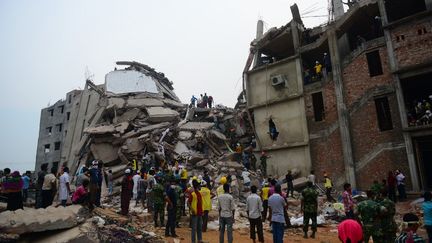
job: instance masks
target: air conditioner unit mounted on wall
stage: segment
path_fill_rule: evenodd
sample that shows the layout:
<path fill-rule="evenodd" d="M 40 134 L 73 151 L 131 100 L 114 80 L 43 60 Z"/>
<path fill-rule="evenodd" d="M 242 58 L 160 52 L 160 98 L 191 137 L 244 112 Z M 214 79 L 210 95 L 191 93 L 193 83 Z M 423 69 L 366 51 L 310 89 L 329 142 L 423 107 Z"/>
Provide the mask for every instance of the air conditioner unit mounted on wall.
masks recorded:
<path fill-rule="evenodd" d="M 276 88 L 287 87 L 287 79 L 285 75 L 274 75 L 276 76 L 271 76 L 271 85 Z"/>

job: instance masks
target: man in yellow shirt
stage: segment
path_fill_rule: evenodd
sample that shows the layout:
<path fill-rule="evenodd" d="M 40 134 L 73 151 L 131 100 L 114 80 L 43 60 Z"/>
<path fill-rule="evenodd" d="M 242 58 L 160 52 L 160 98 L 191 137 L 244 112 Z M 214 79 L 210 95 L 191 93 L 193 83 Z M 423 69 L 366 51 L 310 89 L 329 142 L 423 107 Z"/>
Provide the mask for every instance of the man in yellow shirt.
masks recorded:
<path fill-rule="evenodd" d="M 263 206 L 262 217 L 263 222 L 267 219 L 268 203 L 269 194 L 270 188 L 267 182 L 266 182 L 261 190 L 261 194 L 260 195 L 263 202 Z"/>
<path fill-rule="evenodd" d="M 335 202 L 335 200 L 331 195 L 331 193 L 333 185 L 331 180 L 328 176 L 327 173 L 324 173 L 324 184 L 326 191 L 327 201 L 330 202 Z"/>
<path fill-rule="evenodd" d="M 224 192 L 223 185 L 227 182 L 227 178 L 225 177 L 221 177 L 220 182 L 220 186 L 217 188 L 216 193 L 217 191 L 217 196 L 219 196 L 223 194 L 224 194 Z"/>
<path fill-rule="evenodd" d="M 319 81 L 320 79 L 321 81 L 322 75 L 322 64 L 319 63 L 319 61 L 316 61 L 316 64 L 314 68 L 315 70 L 315 74 Z"/>
<path fill-rule="evenodd" d="M 202 182 L 201 180 L 201 187 L 200 192 L 202 197 L 203 205 L 203 224 L 202 231 L 205 232 L 206 232 L 208 220 L 208 215 L 212 208 L 212 204 L 211 199 L 214 195 L 213 195 L 208 187 L 207 182 L 203 180 Z"/>

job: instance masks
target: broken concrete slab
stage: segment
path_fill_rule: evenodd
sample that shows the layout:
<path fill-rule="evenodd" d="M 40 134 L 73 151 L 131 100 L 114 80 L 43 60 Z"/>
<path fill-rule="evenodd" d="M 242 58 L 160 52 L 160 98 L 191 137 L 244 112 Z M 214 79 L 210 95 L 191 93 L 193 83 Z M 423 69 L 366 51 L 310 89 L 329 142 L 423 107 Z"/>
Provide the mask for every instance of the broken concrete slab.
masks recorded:
<path fill-rule="evenodd" d="M 118 159 L 118 155 L 117 150 L 118 152 L 118 147 L 116 147 L 109 143 L 93 143 L 90 145 L 90 149 L 95 159 L 101 160 L 105 163 L 107 163 L 115 160 Z"/>
<path fill-rule="evenodd" d="M 129 222 L 129 218 L 125 216 L 123 216 L 117 213 L 112 209 L 108 208 L 100 208 L 98 207 L 93 210 L 93 211 L 95 214 L 101 217 L 105 220 L 111 223 L 115 223 L 119 225 L 124 225 Z"/>
<path fill-rule="evenodd" d="M 107 109 L 109 109 L 113 107 L 115 107 L 119 109 L 122 109 L 125 105 L 126 102 L 125 101 L 123 98 L 116 98 L 112 97 L 108 99 L 108 104 Z"/>
<path fill-rule="evenodd" d="M 191 139 L 193 135 L 192 132 L 186 131 L 180 131 L 178 134 L 178 138 L 181 140 L 187 140 Z"/>
<path fill-rule="evenodd" d="M 176 143 L 174 150 L 174 152 L 180 155 L 181 154 L 190 152 L 188 147 L 182 142 L 180 141 Z"/>
<path fill-rule="evenodd" d="M 91 134 L 96 135 L 94 134 L 98 134 L 115 133 L 116 131 L 114 125 L 101 125 L 103 126 L 92 127 L 88 127 L 84 129 L 84 133 Z"/>
<path fill-rule="evenodd" d="M 180 129 L 183 130 L 191 131 L 202 130 L 208 130 L 214 126 L 214 123 L 204 122 L 187 122 L 187 123 L 180 126 Z"/>
<path fill-rule="evenodd" d="M 140 142 L 138 138 L 134 137 L 135 138 L 128 138 L 125 142 L 123 147 L 122 145 L 122 149 L 125 145 L 126 146 L 126 150 L 130 153 L 135 153 L 140 151 L 144 148 L 144 144 Z"/>
<path fill-rule="evenodd" d="M 116 125 L 115 126 L 115 130 L 121 134 L 125 133 L 125 132 L 129 127 L 129 122 L 122 122 Z"/>
<path fill-rule="evenodd" d="M 184 108 L 188 105 L 169 99 L 163 99 L 163 102 L 166 106 L 174 108 Z"/>
<path fill-rule="evenodd" d="M 224 167 L 226 167 L 230 169 L 241 170 L 245 167 L 241 164 L 237 162 L 233 161 L 219 161 L 215 163 L 217 164 L 217 166 L 221 168 Z"/>
<path fill-rule="evenodd" d="M 179 113 L 176 111 L 169 108 L 161 107 L 146 107 L 146 110 L 149 116 L 148 120 L 152 122 L 158 122 L 173 121 L 179 118 Z"/>
<path fill-rule="evenodd" d="M 70 228 L 75 226 L 83 220 L 83 212 L 86 210 L 80 205 L 73 205 L 66 207 L 60 207 L 56 208 L 51 206 L 45 209 L 40 209 L 26 208 L 25 210 L 7 211 L 0 213 L 0 223 L 3 233 L 21 234 L 33 232 L 39 232 L 53 230 Z"/>
<path fill-rule="evenodd" d="M 131 98 L 127 100 L 127 106 L 128 108 L 137 107 L 148 107 L 161 106 L 165 105 L 163 104 L 165 103 L 157 99 L 151 98 Z"/>
<path fill-rule="evenodd" d="M 224 141 L 228 141 L 227 140 L 226 136 L 222 133 L 216 130 L 213 129 L 209 131 L 209 133 L 220 139 Z"/>
<path fill-rule="evenodd" d="M 210 161 L 207 159 L 203 159 L 205 160 L 202 160 L 195 164 L 197 168 L 198 167 L 204 167 L 209 164 Z"/>
<path fill-rule="evenodd" d="M 137 108 L 135 108 L 127 111 L 121 115 L 117 117 L 115 121 L 116 123 L 129 122 L 135 119 L 141 111 Z"/>
<path fill-rule="evenodd" d="M 122 138 L 126 139 L 129 138 L 141 135 L 141 134 L 149 132 L 157 129 L 166 128 L 170 126 L 172 124 L 168 122 L 162 122 L 164 123 L 160 123 L 143 127 L 138 129 L 135 129 L 123 135 Z"/>

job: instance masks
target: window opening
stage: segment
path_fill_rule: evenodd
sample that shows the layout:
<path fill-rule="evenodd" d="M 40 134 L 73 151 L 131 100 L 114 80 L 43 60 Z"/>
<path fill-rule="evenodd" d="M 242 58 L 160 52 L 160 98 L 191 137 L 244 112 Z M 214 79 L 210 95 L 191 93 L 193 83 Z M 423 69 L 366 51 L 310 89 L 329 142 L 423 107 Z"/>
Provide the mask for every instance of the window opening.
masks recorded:
<path fill-rule="evenodd" d="M 62 130 L 62 123 L 56 125 L 58 133 L 59 132 L 63 131 Z"/>
<path fill-rule="evenodd" d="M 314 115 L 315 121 L 322 121 L 324 118 L 324 104 L 323 99 L 322 92 L 319 92 L 312 94 L 312 99 Z"/>
<path fill-rule="evenodd" d="M 378 124 L 380 131 L 392 130 L 393 128 L 392 120 L 391 115 L 389 103 L 387 97 L 381 97 L 383 98 L 379 98 L 375 99 L 376 110 L 378 122 Z"/>
<path fill-rule="evenodd" d="M 54 150 L 60 150 L 60 147 L 61 143 L 59 142 L 55 142 L 54 146 Z"/>
<path fill-rule="evenodd" d="M 60 111 L 60 113 L 63 114 L 64 112 L 64 105 L 60 106 L 59 105 Z"/>
<path fill-rule="evenodd" d="M 55 110 L 51 109 L 47 111 L 49 112 L 51 117 L 53 116 L 54 112 L 54 111 Z"/>
<path fill-rule="evenodd" d="M 370 77 L 378 76 L 379 75 L 383 74 L 383 72 L 380 57 L 378 49 L 377 51 L 375 51 L 367 53 L 366 54 L 368 65 Z"/>
<path fill-rule="evenodd" d="M 273 141 L 277 140 L 277 138 L 279 134 L 279 132 L 277 130 L 276 125 L 272 119 L 271 117 L 269 120 L 269 132 L 270 136 Z"/>
<path fill-rule="evenodd" d="M 65 113 L 67 114 L 67 121 L 71 120 L 70 119 L 70 112 Z"/>
<path fill-rule="evenodd" d="M 50 135 L 52 134 L 52 127 L 48 127 L 46 128 L 48 135 Z"/>
<path fill-rule="evenodd" d="M 50 151 L 50 144 L 45 144 L 44 147 L 44 153 L 49 153 Z"/>

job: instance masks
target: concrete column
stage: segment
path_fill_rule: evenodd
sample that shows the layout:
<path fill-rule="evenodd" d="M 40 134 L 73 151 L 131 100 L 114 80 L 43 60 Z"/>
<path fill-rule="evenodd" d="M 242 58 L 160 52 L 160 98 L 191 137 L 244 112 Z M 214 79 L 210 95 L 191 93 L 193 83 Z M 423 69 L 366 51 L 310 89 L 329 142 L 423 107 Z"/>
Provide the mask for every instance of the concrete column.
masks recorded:
<path fill-rule="evenodd" d="M 333 9 L 334 20 L 336 20 L 342 16 L 343 16 L 344 13 L 344 9 L 342 0 L 332 0 L 331 2 Z"/>
<path fill-rule="evenodd" d="M 338 47 L 337 35 L 334 29 L 330 29 L 327 31 L 329 47 L 329 51 L 331 56 L 332 64 L 332 69 L 333 79 L 335 83 L 335 89 L 337 106 L 339 126 L 340 131 L 341 135 L 343 154 L 345 167 L 346 179 L 352 186 L 354 188 L 356 188 L 356 183 L 355 166 L 352 151 L 352 147 L 350 131 L 349 118 L 349 114 L 347 110 L 346 106 L 344 102 L 344 92 L 341 68 L 341 62 Z"/>
<path fill-rule="evenodd" d="M 413 143 L 409 132 L 403 132 L 403 134 L 406 150 L 407 155 L 408 163 L 410 170 L 411 183 L 414 191 L 420 191 L 419 179 L 419 175 L 417 169 L 416 161 L 413 149 Z M 406 113 L 406 110 L 402 88 L 398 74 L 393 74 L 392 76 L 395 83 L 395 90 L 398 103 L 398 107 L 399 113 L 401 120 L 402 127 L 407 127 L 408 125 Z M 399 69 L 398 63 L 395 56 L 393 44 L 391 36 L 389 29 L 384 29 L 384 33 L 389 61 L 390 70 L 394 71 Z M 383 25 L 388 23 L 387 15 L 386 14 L 385 5 L 383 0 L 379 0 L 378 4 Z"/>
<path fill-rule="evenodd" d="M 263 34 L 263 26 L 264 24 L 262 20 L 258 20 L 257 24 L 256 39 L 257 41 L 262 38 Z M 257 51 L 254 56 L 253 68 L 254 67 L 256 67 L 260 62 L 261 52 L 259 51 Z"/>

